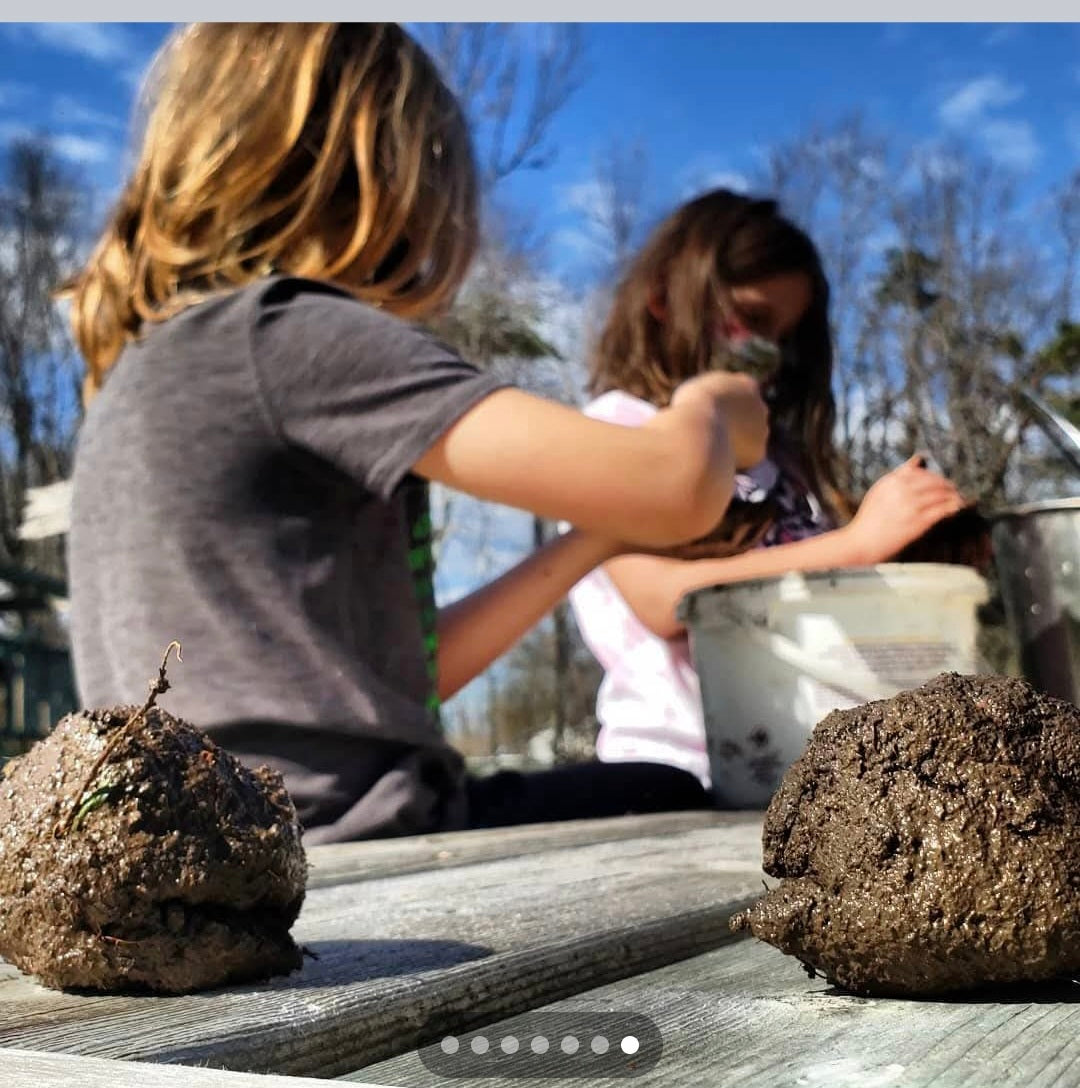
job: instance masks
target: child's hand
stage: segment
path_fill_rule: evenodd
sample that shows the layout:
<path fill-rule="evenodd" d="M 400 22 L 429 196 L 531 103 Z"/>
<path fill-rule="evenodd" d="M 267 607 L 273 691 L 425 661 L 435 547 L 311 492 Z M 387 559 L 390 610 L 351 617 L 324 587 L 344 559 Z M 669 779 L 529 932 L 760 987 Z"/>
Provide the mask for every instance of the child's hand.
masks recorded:
<path fill-rule="evenodd" d="M 944 518 L 957 513 L 967 505 L 953 484 L 938 474 L 924 467 L 924 457 L 917 455 L 874 483 L 863 500 L 854 519 L 844 530 L 853 544 L 857 560 L 862 563 L 871 564 L 888 561 Z"/>
<path fill-rule="evenodd" d="M 725 430 L 738 468 L 745 468 L 757 464 L 765 457 L 769 430 L 768 407 L 762 397 L 759 384 L 747 375 L 724 372 L 710 372 L 693 378 L 679 386 L 670 402 L 673 411 L 710 411 Z"/>

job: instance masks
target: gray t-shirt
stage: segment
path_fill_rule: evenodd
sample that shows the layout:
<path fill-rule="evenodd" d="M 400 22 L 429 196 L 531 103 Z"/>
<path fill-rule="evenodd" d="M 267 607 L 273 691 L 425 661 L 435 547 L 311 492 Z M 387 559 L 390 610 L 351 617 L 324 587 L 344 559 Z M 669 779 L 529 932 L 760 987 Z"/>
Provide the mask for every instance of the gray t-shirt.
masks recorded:
<path fill-rule="evenodd" d="M 168 642 L 182 642 L 183 664 L 173 663 L 163 707 L 203 728 L 249 764 L 267 763 L 281 770 L 313 843 L 461 826 L 464 816 L 462 760 L 442 739 L 434 681 L 436 641 L 427 486 L 410 468 L 449 426 L 502 383 L 470 366 L 427 334 L 324 283 L 275 276 L 235 292 L 215 296 L 154 327 L 125 349 L 89 410 L 77 447 L 69 554 L 75 668 L 82 702 L 89 707 L 142 702 Z"/>

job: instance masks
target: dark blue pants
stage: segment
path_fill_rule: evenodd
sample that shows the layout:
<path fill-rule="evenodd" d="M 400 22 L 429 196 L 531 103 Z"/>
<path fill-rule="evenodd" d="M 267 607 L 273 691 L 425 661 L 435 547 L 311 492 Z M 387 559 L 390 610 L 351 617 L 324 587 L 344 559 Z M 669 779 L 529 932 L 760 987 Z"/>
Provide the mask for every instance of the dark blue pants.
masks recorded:
<path fill-rule="evenodd" d="M 713 797 L 690 772 L 662 764 L 642 762 L 605 763 L 594 761 L 555 767 L 547 770 L 526 772 L 503 770 L 486 777 L 467 779 L 468 827 L 487 828 L 522 824 L 713 808 Z"/>

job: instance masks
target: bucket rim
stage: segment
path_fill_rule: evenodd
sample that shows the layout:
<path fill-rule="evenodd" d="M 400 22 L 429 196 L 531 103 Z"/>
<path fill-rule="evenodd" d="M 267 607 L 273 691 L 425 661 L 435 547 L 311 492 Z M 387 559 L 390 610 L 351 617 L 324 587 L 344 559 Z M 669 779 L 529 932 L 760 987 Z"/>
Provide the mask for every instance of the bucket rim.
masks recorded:
<path fill-rule="evenodd" d="M 1080 510 L 1080 496 L 1043 500 L 1002 508 L 993 511 L 988 515 L 993 520 L 1002 520 L 1010 518 L 1027 516 L 1034 513 L 1051 512 L 1067 512 Z"/>
<path fill-rule="evenodd" d="M 691 622 L 702 605 L 715 598 L 742 591 L 775 592 L 778 599 L 795 601 L 801 598 L 803 589 L 811 593 L 817 584 L 835 588 L 837 583 L 855 584 L 887 581 L 891 585 L 906 583 L 905 589 L 915 582 L 933 580 L 935 576 L 948 575 L 952 581 L 961 583 L 949 591 L 951 596 L 965 594 L 984 600 L 988 593 L 988 582 L 975 569 L 959 564 L 935 563 L 884 563 L 863 567 L 846 567 L 807 572 L 788 572 L 782 575 L 707 586 L 686 592 L 677 605 L 676 616 L 681 622 Z"/>

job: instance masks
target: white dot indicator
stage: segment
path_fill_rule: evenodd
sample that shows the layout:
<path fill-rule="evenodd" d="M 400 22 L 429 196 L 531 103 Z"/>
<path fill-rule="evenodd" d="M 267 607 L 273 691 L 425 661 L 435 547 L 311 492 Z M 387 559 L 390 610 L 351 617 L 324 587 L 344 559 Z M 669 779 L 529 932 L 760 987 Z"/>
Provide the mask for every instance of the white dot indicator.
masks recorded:
<path fill-rule="evenodd" d="M 591 1048 L 594 1053 L 598 1055 L 605 1054 L 609 1048 L 609 1043 L 605 1036 L 595 1036 L 591 1042 Z"/>
<path fill-rule="evenodd" d="M 478 1055 L 485 1054 L 489 1048 L 489 1042 L 485 1036 L 476 1036 L 471 1042 L 471 1048 L 474 1053 Z"/>
<path fill-rule="evenodd" d="M 457 1053 L 459 1046 L 459 1040 L 453 1037 L 444 1037 L 441 1041 L 440 1045 L 441 1049 L 445 1054 L 450 1055 Z"/>
<path fill-rule="evenodd" d="M 504 1053 L 509 1055 L 517 1053 L 520 1044 L 517 1038 L 513 1036 L 508 1036 L 503 1038 L 500 1044 L 501 1049 Z"/>
<path fill-rule="evenodd" d="M 549 1047 L 549 1043 L 546 1037 L 542 1036 L 536 1036 L 531 1042 L 531 1048 L 534 1054 L 542 1054 L 546 1053 Z"/>
<path fill-rule="evenodd" d="M 561 1042 L 561 1048 L 563 1052 L 568 1055 L 573 1055 L 578 1051 L 580 1044 L 576 1037 L 572 1036 L 565 1036 Z"/>
<path fill-rule="evenodd" d="M 638 1039 L 634 1036 L 626 1036 L 621 1040 L 620 1047 L 624 1054 L 631 1055 L 637 1053 L 640 1045 Z"/>

